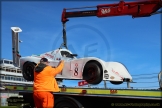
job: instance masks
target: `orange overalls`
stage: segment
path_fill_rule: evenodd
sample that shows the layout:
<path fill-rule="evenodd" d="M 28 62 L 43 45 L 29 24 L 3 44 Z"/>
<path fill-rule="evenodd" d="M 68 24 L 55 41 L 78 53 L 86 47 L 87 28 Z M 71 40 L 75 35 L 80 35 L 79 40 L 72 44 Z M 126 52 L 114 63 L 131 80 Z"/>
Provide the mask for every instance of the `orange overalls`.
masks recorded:
<path fill-rule="evenodd" d="M 58 67 L 54 68 L 53 68 L 50 66 L 43 67 L 42 71 L 36 72 L 34 72 L 34 85 L 33 89 L 34 89 L 33 95 L 34 101 L 36 108 L 53 108 L 54 106 L 54 97 L 52 93 L 53 92 L 59 92 L 60 90 L 57 83 L 55 78 L 53 78 L 57 75 L 56 74 L 60 73 L 63 68 L 64 64 L 64 62 L 61 62 Z M 36 67 L 36 69 L 38 65 L 39 67 L 39 63 Z"/>

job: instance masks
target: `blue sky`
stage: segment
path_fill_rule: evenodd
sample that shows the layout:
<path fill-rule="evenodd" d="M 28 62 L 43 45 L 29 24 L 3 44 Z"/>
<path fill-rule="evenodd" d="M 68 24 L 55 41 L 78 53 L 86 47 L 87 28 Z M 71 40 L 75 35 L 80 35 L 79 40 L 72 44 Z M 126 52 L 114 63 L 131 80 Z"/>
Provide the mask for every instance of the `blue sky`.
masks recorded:
<path fill-rule="evenodd" d="M 135 88 L 158 88 L 159 84 L 158 85 L 157 73 L 159 73 L 161 69 L 161 22 L 161 18 L 159 14 L 150 17 L 136 18 L 134 19 L 130 16 L 106 17 L 100 18 L 94 17 L 70 18 L 66 24 L 67 30 L 67 41 L 68 47 L 73 53 L 77 53 L 79 57 L 94 56 L 102 59 L 106 61 L 115 61 L 123 63 L 127 68 L 136 83 L 129 84 Z M 61 16 L 63 8 L 71 8 L 89 6 L 96 6 L 100 4 L 118 3 L 118 1 L 114 1 L 109 2 L 103 1 L 86 1 L 80 1 L 76 2 L 72 1 L 64 2 L 66 1 L 48 1 L 44 2 L 34 1 L 24 1 L 26 2 L 16 1 L 12 2 L 10 1 L 4 2 L 4 0 L 1 4 L 1 15 L 2 13 L 1 20 L 2 24 L 1 28 L 2 52 L 1 58 L 12 59 L 11 27 L 16 26 L 20 27 L 23 31 L 19 34 L 20 36 L 20 40 L 24 41 L 20 45 L 20 53 L 22 56 L 26 56 L 34 54 L 39 54 L 59 48 L 62 42 L 62 29 Z M 64 84 L 68 86 L 78 86 L 78 81 L 65 80 Z M 107 82 L 107 87 L 121 88 L 126 87 L 126 83 L 119 85 L 113 85 Z M 97 85 L 97 87 L 103 87 L 103 81 L 101 84 Z"/>

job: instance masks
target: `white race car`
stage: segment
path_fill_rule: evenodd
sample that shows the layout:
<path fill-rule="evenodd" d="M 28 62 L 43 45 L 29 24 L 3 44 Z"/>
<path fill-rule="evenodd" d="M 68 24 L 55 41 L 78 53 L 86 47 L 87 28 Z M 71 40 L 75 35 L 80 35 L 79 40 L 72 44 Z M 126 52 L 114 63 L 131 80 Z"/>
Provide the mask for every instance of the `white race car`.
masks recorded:
<path fill-rule="evenodd" d="M 72 54 L 72 52 L 67 49 L 63 48 L 61 48 L 51 51 L 38 55 L 34 55 L 23 57 L 19 57 L 18 54 L 18 41 L 19 43 L 18 37 L 18 33 L 21 32 L 21 29 L 17 27 L 12 27 L 13 47 L 13 53 L 13 62 L 22 69 L 23 75 L 24 78 L 29 81 L 33 81 L 33 71 L 36 64 L 40 62 L 40 60 L 42 57 L 46 57 L 49 61 L 50 62 L 49 65 L 53 66 L 51 67 L 56 67 L 58 64 L 60 60 L 65 60 L 65 64 L 63 69 L 61 73 L 56 76 L 56 79 L 60 79 L 61 80 L 66 79 L 85 80 L 90 84 L 98 84 L 102 81 L 105 80 L 109 81 L 113 84 L 120 84 L 124 82 L 131 82 L 132 80 L 132 78 L 128 71 L 124 65 L 118 62 L 107 62 L 95 57 L 91 57 L 77 58 L 77 54 Z"/>

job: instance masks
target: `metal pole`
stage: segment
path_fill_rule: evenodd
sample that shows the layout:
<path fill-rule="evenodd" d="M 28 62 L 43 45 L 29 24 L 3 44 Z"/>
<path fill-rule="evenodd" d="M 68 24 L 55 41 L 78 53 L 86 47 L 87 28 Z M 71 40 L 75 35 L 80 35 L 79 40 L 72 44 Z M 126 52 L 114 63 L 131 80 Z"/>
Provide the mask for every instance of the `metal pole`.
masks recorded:
<path fill-rule="evenodd" d="M 89 89 L 91 87 L 89 83 L 88 85 Z"/>
<path fill-rule="evenodd" d="M 130 82 L 127 82 L 127 88 L 130 88 Z"/>
<path fill-rule="evenodd" d="M 105 80 L 104 83 L 104 87 L 107 88 L 107 85 Z"/>
<path fill-rule="evenodd" d="M 64 21 L 63 23 L 63 45 L 62 43 L 61 48 L 62 46 L 66 48 L 67 49 L 68 49 L 67 46 L 66 33 L 66 26 Z"/>

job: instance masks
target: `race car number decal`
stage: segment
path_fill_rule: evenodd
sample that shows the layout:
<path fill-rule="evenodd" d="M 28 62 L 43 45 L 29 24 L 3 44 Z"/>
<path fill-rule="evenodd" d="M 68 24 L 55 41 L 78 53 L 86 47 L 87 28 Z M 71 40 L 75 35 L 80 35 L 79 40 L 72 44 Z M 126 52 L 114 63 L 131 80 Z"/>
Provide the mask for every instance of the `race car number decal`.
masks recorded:
<path fill-rule="evenodd" d="M 112 72 L 119 76 L 121 79 L 125 79 L 119 74 L 120 73 L 112 69 Z"/>
<path fill-rule="evenodd" d="M 47 53 L 45 54 L 48 58 L 49 57 L 53 59 L 55 57 L 52 55 Z"/>
<path fill-rule="evenodd" d="M 76 62 L 74 72 L 74 76 L 77 76 L 78 74 L 78 64 Z"/>

